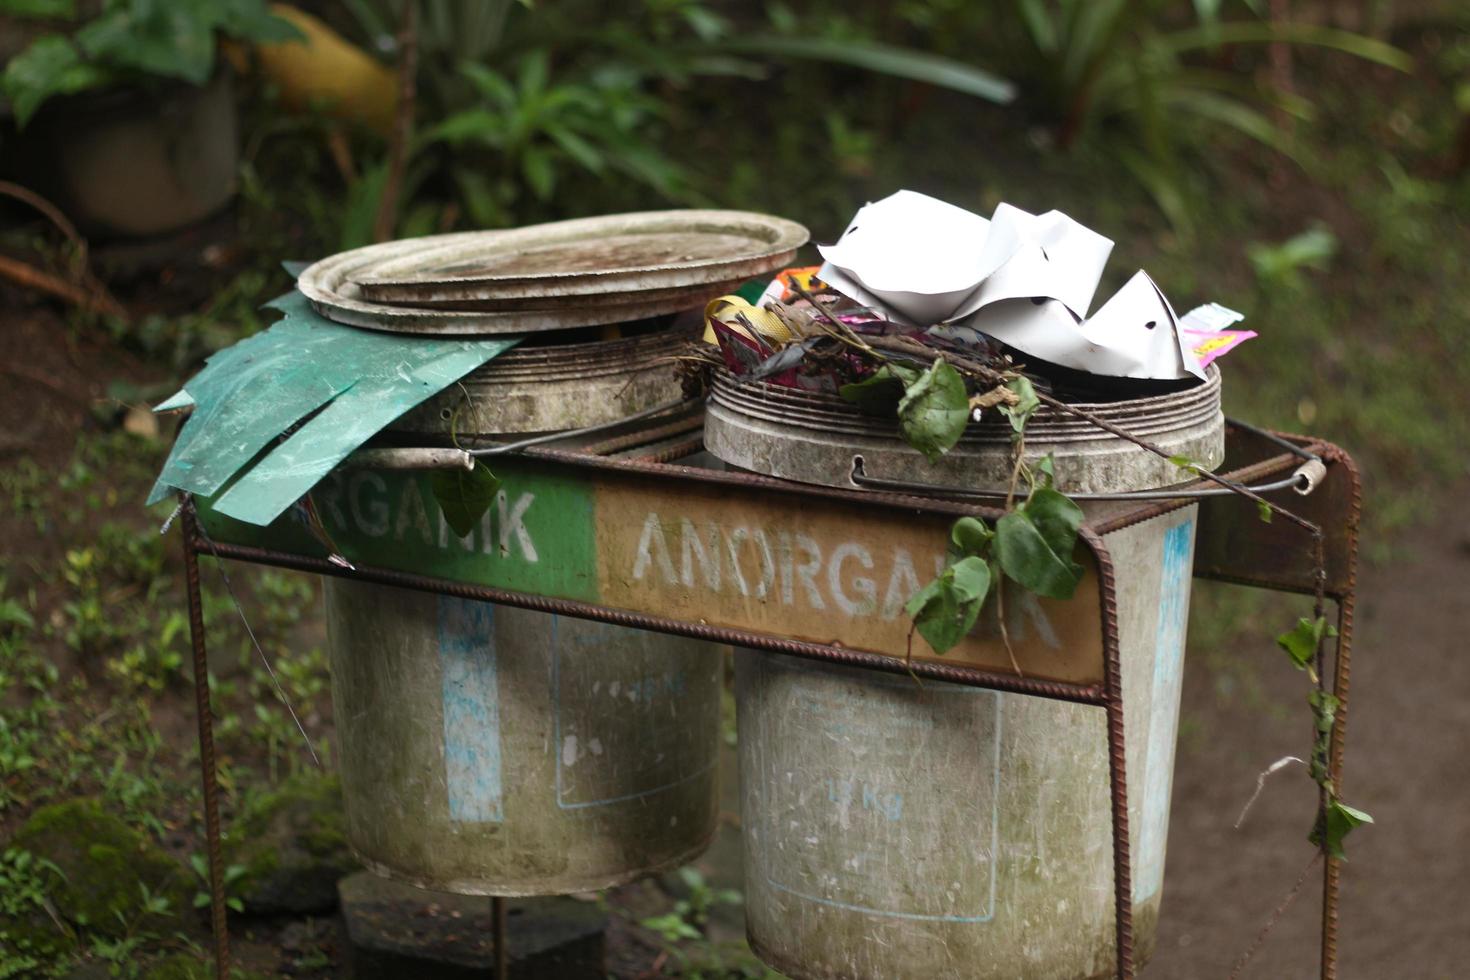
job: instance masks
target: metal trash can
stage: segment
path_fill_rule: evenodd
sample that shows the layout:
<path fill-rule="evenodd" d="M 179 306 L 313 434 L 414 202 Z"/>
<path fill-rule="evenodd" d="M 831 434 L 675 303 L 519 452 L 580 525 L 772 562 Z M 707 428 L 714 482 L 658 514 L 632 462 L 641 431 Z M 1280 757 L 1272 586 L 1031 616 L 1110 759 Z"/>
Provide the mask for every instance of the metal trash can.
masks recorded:
<path fill-rule="evenodd" d="M 794 978 L 1089 978 L 1116 971 L 1105 713 L 1097 708 L 806 662 L 774 654 L 741 651 L 736 662 L 747 923 L 752 949 L 772 967 Z M 1191 573 L 1195 506 L 1107 534 L 1116 571 L 1128 773 L 1136 774 L 1129 798 L 1135 936 L 1141 962 L 1156 940 Z M 1008 469 L 1009 439 L 1004 427 L 975 426 L 954 452 L 931 464 L 900 441 L 892 422 L 859 416 L 835 397 L 722 378 L 715 386 L 705 429 L 709 450 L 734 466 L 806 482 L 848 487 L 854 456 L 862 455 L 865 473 L 886 479 L 996 487 Z M 1178 482 L 1178 469 L 1086 424 L 1041 411 L 1027 427 L 1027 454 L 1054 453 L 1059 488 L 1066 492 L 1142 491 Z M 1219 371 L 1206 382 L 1168 395 L 1085 406 L 1127 430 L 1212 467 L 1224 459 Z M 1053 631 L 1039 605 L 1015 590 L 1007 593 L 1007 623 L 1013 637 Z M 998 631 L 992 602 L 978 628 Z M 1109 505 L 1083 504 L 1093 518 Z"/>
<path fill-rule="evenodd" d="M 441 891 L 507 896 L 564 893 L 606 888 L 690 860 L 707 846 L 716 829 L 722 659 L 706 643 L 537 612 L 341 580 L 325 582 L 334 707 L 350 843 L 369 867 L 382 874 Z M 591 341 L 546 335 L 503 356 L 400 420 L 392 431 L 410 442 L 429 436 L 525 435 L 601 424 L 679 398 L 678 378 L 664 357 L 685 341 L 681 331 L 660 330 L 619 339 Z"/>

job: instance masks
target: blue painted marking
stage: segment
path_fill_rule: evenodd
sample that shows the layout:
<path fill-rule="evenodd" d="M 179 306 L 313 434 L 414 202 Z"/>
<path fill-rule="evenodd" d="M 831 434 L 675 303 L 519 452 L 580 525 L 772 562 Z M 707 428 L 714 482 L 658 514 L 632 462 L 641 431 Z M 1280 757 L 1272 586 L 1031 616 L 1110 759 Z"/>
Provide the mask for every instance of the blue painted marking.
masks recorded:
<path fill-rule="evenodd" d="M 1138 837 L 1138 859 L 1133 881 L 1133 902 L 1142 902 L 1162 890 L 1167 822 L 1169 808 L 1183 668 L 1192 565 L 1194 529 L 1192 517 L 1166 531 L 1163 544 L 1159 603 L 1144 775 L 1141 825 Z"/>
<path fill-rule="evenodd" d="M 494 637 L 494 608 L 491 604 L 441 596 L 438 609 L 438 640 L 442 685 L 445 779 L 451 820 L 472 823 L 503 821 L 502 766 L 496 649 Z"/>

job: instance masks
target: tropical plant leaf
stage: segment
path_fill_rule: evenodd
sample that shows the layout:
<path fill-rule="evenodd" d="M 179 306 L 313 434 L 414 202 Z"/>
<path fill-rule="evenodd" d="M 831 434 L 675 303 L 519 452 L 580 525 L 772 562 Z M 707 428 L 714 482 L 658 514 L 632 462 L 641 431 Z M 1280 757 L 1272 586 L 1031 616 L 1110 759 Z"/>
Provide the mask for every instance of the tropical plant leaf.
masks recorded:
<path fill-rule="evenodd" d="M 1118 144 L 1113 149 L 1115 157 L 1151 197 L 1155 204 L 1168 220 L 1177 234 L 1184 238 L 1192 237 L 1194 231 L 1194 223 L 1190 208 L 1183 190 L 1175 174 L 1159 161 L 1126 144 Z"/>
<path fill-rule="evenodd" d="M 1012 103 L 1016 94 L 1016 86 L 1004 78 L 969 64 L 930 53 L 869 41 L 803 36 L 747 35 L 739 38 L 716 42 L 715 47 L 738 54 L 820 61 L 843 64 L 873 72 L 921 82 L 1002 104 Z"/>
<path fill-rule="evenodd" d="M 1349 31 L 1305 23 L 1283 23 L 1235 21 L 1172 32 L 1158 40 L 1174 53 L 1224 44 L 1276 43 L 1281 42 L 1329 48 L 1375 63 L 1406 72 L 1412 71 L 1415 61 L 1409 54 L 1394 46 L 1367 36 Z"/>
<path fill-rule="evenodd" d="M 219 13 L 219 30 L 229 37 L 256 43 L 281 43 L 291 41 L 305 41 L 305 35 L 296 25 L 272 12 L 266 0 L 234 0 L 228 3 L 219 3 L 215 0 Z"/>
<path fill-rule="evenodd" d="M 1237 100 L 1215 92 L 1176 86 L 1167 95 L 1166 99 L 1171 110 L 1192 115 L 1230 128 L 1293 160 L 1299 160 L 1297 149 L 1290 136 L 1264 114 Z"/>
<path fill-rule="evenodd" d="M 1055 24 L 1043 0 L 1018 0 L 1018 8 L 1033 43 L 1040 52 L 1047 55 L 1055 54 L 1058 49 L 1059 41 Z"/>
<path fill-rule="evenodd" d="M 160 77 L 175 78 L 197 85 L 205 83 L 213 73 L 216 47 L 214 29 L 217 23 L 217 13 L 206 0 L 180 0 L 180 2 L 150 5 L 112 6 L 99 17 L 80 29 L 75 36 L 78 46 L 95 61 Z"/>
<path fill-rule="evenodd" d="M 604 156 L 598 149 L 577 133 L 563 125 L 549 122 L 546 126 L 547 135 L 554 141 L 571 157 L 593 174 L 604 172 Z"/>
<path fill-rule="evenodd" d="M 11 102 L 18 126 L 23 127 L 46 100 L 54 96 L 79 92 L 105 84 L 113 76 L 107 69 L 83 61 L 81 54 L 72 42 L 60 36 L 47 36 L 39 39 L 9 61 L 0 80 L 0 88 Z"/>
<path fill-rule="evenodd" d="M 0 14 L 9 17 L 21 19 L 72 20 L 75 16 L 76 0 L 0 0 Z"/>
<path fill-rule="evenodd" d="M 453 144 L 463 142 L 479 142 L 494 147 L 504 146 L 506 138 L 505 114 L 493 110 L 474 108 L 452 114 L 424 132 L 418 139 L 421 144 L 443 141 Z"/>
<path fill-rule="evenodd" d="M 545 201 L 550 200 L 555 188 L 557 174 L 553 159 L 547 152 L 539 147 L 533 146 L 526 148 L 522 154 L 522 173 L 533 194 L 540 200 Z"/>

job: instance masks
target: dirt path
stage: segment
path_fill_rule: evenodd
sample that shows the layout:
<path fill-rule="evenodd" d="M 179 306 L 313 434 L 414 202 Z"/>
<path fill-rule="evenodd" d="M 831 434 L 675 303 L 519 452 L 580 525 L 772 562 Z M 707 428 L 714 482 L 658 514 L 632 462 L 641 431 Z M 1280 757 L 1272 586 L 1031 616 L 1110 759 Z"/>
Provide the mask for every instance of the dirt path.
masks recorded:
<path fill-rule="evenodd" d="M 1342 879 L 1340 980 L 1465 977 L 1470 970 L 1470 905 L 1463 898 L 1470 875 L 1470 657 L 1466 656 L 1462 617 L 1469 613 L 1470 545 L 1464 516 L 1453 516 L 1406 536 L 1397 561 L 1362 574 L 1346 761 L 1345 798 L 1373 814 L 1378 823 L 1351 836 Z M 1256 661 L 1266 705 L 1238 696 L 1225 706 L 1217 695 L 1218 675 L 1195 650 L 1185 676 L 1184 729 L 1178 756 L 1159 951 L 1143 978 L 1224 980 L 1313 855 L 1305 838 L 1314 804 L 1312 786 L 1296 766 L 1273 777 L 1240 830 L 1231 829 L 1262 768 L 1284 755 L 1305 755 L 1309 737 L 1303 680 L 1266 639 L 1240 646 L 1230 655 Z M 1320 866 L 1244 972 L 1241 978 L 1307 978 L 1317 976 Z M 1245 633 L 1265 638 L 1278 630 L 1266 623 Z"/>

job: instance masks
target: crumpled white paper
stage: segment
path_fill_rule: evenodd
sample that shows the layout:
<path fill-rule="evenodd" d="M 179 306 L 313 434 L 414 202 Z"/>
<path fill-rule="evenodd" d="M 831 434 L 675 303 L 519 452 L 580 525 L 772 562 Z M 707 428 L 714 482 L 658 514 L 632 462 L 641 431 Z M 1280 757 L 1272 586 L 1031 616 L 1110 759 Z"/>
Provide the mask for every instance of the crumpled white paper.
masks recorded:
<path fill-rule="evenodd" d="M 836 244 L 817 246 L 826 261 L 818 278 L 864 304 L 895 314 L 908 325 L 928 325 L 947 319 L 975 292 L 977 284 L 993 273 L 1010 255 L 995 257 L 982 248 L 989 237 L 990 222 L 976 214 L 916 192 L 902 190 L 883 200 L 860 208 Z"/>
<path fill-rule="evenodd" d="M 930 333 L 973 342 L 983 333 L 1037 358 L 1099 375 L 1170 380 L 1205 374 L 1179 335 L 1178 318 L 1157 286 L 1142 270 L 1090 317 L 1088 312 L 1114 243 L 1056 210 L 1037 216 L 1002 202 L 990 220 L 914 191 L 901 191 L 861 208 L 836 244 L 818 247 L 825 261 L 817 276 L 831 286 L 899 323 L 932 327 Z"/>

